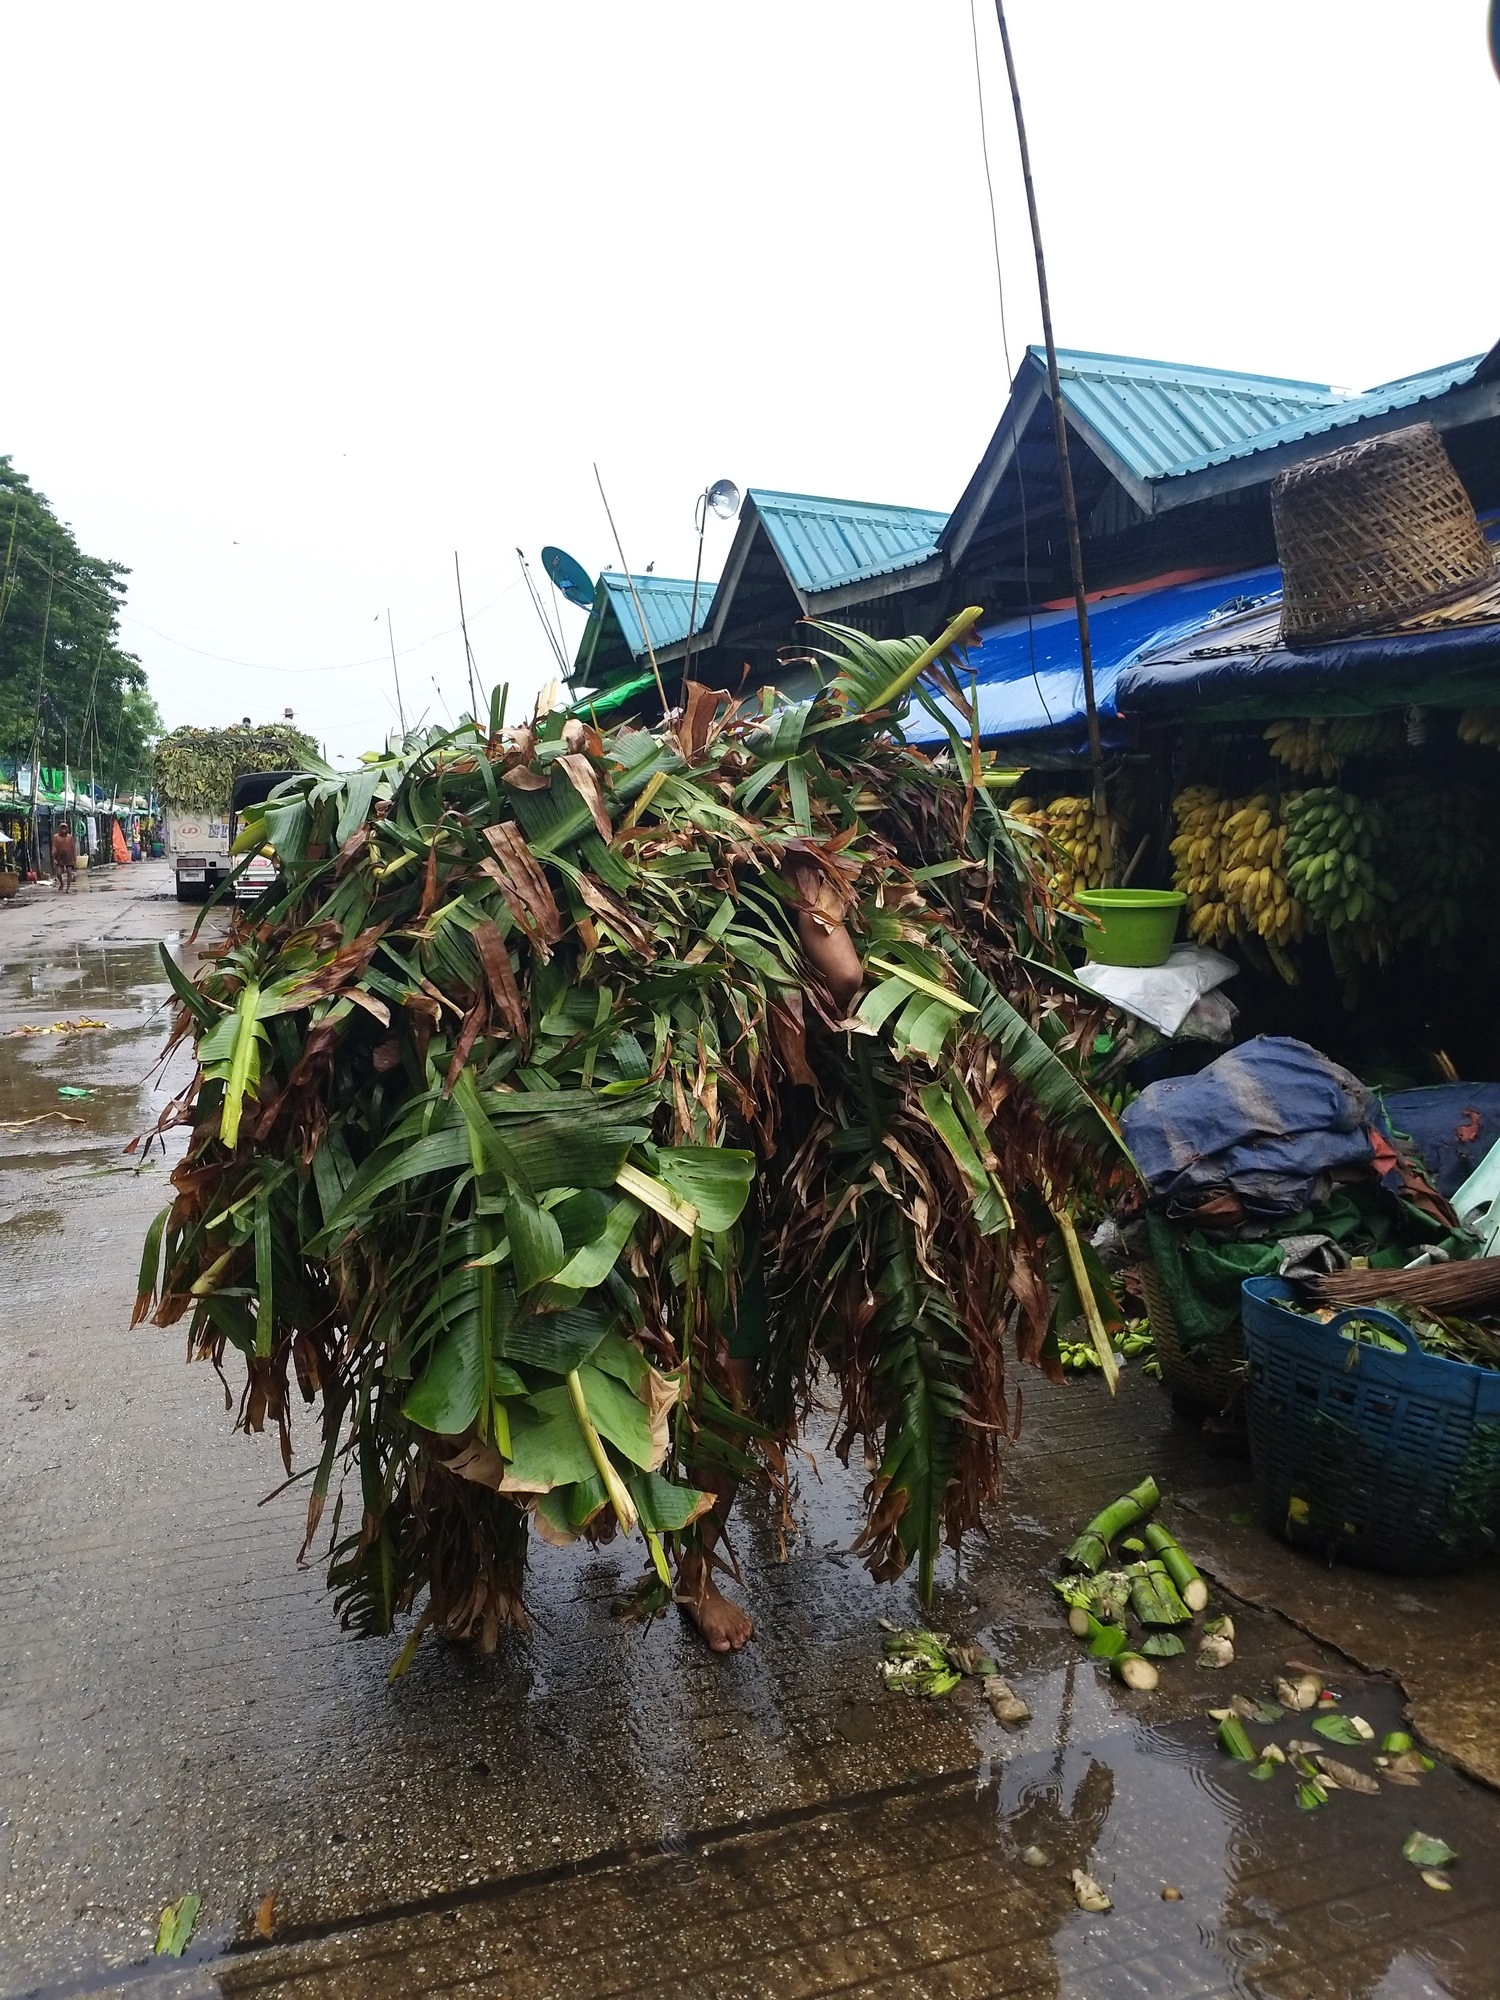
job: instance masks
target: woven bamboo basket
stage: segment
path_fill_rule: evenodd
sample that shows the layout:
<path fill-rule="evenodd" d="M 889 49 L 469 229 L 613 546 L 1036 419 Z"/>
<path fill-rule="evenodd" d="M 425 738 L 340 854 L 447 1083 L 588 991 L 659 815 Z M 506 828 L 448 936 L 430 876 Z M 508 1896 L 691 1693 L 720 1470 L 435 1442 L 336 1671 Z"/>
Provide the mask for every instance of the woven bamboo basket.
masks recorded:
<path fill-rule="evenodd" d="M 1141 1262 L 1137 1274 L 1147 1311 L 1163 1385 L 1174 1400 L 1216 1413 L 1225 1412 L 1242 1391 L 1246 1376 L 1242 1329 L 1238 1320 L 1224 1333 L 1193 1349 L 1185 1348 L 1172 1308 L 1170 1290 L 1154 1262 Z"/>
<path fill-rule="evenodd" d="M 1479 529 L 1472 504 L 1433 425 L 1424 423 L 1376 436 L 1287 469 L 1271 486 L 1272 514 L 1283 577 L 1282 639 L 1288 646 L 1311 644 L 1369 631 L 1465 595 L 1494 574 L 1494 554 Z"/>

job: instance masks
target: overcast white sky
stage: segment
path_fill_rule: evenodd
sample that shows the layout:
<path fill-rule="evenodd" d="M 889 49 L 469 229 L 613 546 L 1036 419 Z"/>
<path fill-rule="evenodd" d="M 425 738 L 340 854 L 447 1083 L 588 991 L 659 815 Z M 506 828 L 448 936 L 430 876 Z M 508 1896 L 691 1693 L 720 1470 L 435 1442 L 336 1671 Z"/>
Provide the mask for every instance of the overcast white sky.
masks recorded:
<path fill-rule="evenodd" d="M 394 719 L 384 613 L 390 607 L 408 710 L 457 711 L 466 685 L 451 573 L 459 549 L 480 673 L 529 695 L 550 665 L 513 553 L 559 542 L 593 571 L 616 560 L 590 468 L 598 459 L 632 565 L 691 575 L 694 496 L 711 480 L 950 508 L 996 422 L 1006 388 L 979 134 L 968 0 L 550 0 L 550 4 L 56 4 L 5 8 L 6 306 L 0 333 L 0 441 L 89 548 L 132 567 L 126 628 L 169 724 L 295 713 L 341 762 L 379 741 Z M 1500 87 L 1486 60 L 1483 0 L 1256 0 L 1010 0 L 1061 344 L 1365 385 L 1487 347 L 1500 335 L 1500 263 L 1491 251 Z M 1014 357 L 1040 330 L 1016 153 L 991 0 L 976 0 Z M 733 528 L 714 524 L 704 567 L 715 576 Z"/>

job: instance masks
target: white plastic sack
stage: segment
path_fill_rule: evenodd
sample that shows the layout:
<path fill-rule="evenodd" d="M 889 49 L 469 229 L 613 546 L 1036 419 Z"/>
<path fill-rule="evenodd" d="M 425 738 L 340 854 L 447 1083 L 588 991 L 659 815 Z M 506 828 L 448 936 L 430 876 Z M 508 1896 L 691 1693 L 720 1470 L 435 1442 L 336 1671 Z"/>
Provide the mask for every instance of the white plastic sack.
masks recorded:
<path fill-rule="evenodd" d="M 1237 962 L 1220 953 L 1192 944 L 1175 945 L 1166 963 L 1158 967 L 1134 968 L 1085 962 L 1074 975 L 1081 984 L 1168 1036 L 1175 1036 L 1200 997 L 1213 991 L 1238 972 Z"/>

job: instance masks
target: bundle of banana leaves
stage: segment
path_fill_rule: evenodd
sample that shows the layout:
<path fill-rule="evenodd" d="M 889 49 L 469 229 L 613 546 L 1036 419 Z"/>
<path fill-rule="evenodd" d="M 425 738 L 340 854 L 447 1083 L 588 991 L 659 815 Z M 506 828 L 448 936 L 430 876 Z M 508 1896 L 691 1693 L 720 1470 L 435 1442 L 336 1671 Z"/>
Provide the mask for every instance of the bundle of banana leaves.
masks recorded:
<path fill-rule="evenodd" d="M 1007 1432 L 1006 1347 L 1036 1363 L 1053 1337 L 1047 1269 L 1080 1206 L 1094 1209 L 1129 1168 L 1114 1124 L 1081 1079 L 1099 1016 L 1067 982 L 1036 844 L 993 800 L 977 745 L 955 727 L 936 758 L 907 745 L 899 724 L 909 702 L 965 714 L 960 620 L 934 645 L 825 628 L 825 689 L 810 703 L 746 705 L 694 684 L 667 723 L 598 730 L 584 711 L 505 729 L 503 691 L 484 720 L 417 737 L 348 776 L 314 768 L 247 815 L 239 851 L 275 853 L 277 882 L 208 949 L 196 980 L 167 962 L 196 1073 L 162 1120 L 189 1132 L 144 1255 L 136 1320 L 189 1321 L 189 1356 L 244 1364 L 239 1423 L 276 1429 L 291 1474 L 296 1404 L 306 1407 L 307 1553 L 333 1491 L 329 1577 L 347 1624 L 387 1632 L 401 1613 L 486 1646 L 520 1623 L 527 1544 L 640 1533 L 661 1588 L 710 1503 L 713 1471 L 786 1481 L 786 1451 L 820 1369 L 839 1387 L 841 1453 L 859 1444 L 874 1466 L 862 1550 L 881 1579 L 917 1562 L 924 1595 L 943 1539 L 955 1545 L 996 1491 Z"/>

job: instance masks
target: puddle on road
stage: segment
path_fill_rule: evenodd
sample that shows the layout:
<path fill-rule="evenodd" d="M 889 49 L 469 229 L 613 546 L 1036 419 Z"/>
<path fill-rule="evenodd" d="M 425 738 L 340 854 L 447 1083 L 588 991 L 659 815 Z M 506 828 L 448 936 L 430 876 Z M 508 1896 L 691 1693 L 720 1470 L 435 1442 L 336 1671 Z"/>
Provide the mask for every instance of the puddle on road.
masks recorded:
<path fill-rule="evenodd" d="M 1299 1812 L 1289 1774 L 1261 1785 L 1216 1752 L 1206 1718 L 1146 1727 L 1127 1723 L 1086 1662 L 1052 1672 L 1032 1692 L 1035 1723 L 999 1766 L 918 1779 L 828 1807 L 797 1807 L 743 1828 L 714 1828 L 673 1845 L 470 1886 L 267 1950 L 241 1948 L 237 1963 L 212 1967 L 210 1986 L 229 2000 L 293 2000 L 355 1992 L 375 1999 L 440 1989 L 511 1997 L 704 1994 L 730 2000 L 783 1992 L 1051 1996 L 1064 2000 L 1223 1995 L 1252 2000 L 1492 2000 L 1500 1869 L 1493 1843 L 1493 1800 L 1443 1768 L 1412 1789 L 1385 1788 L 1378 1799 L 1343 1793 L 1317 1812 Z M 1450 1895 L 1429 1890 L 1399 1851 L 1409 1831 L 1439 1829 L 1460 1852 Z M 1399 1722 L 1395 1693 L 1375 1682 L 1344 1690 L 1379 1731 Z M 1108 1915 L 1077 1909 L 1067 1878 L 1075 1866 L 1095 1874 L 1115 1902 Z M 1044 1869 L 1021 1860 L 1035 1846 L 1050 1857 Z M 1265 1736 L 1305 1733 L 1287 1720 Z"/>
<path fill-rule="evenodd" d="M 170 993 L 155 945 L 70 944 L 54 949 L 9 950 L 0 969 L 0 1212 L 12 1226 L 25 1220 L 41 1189 L 53 1189 L 77 1171 L 128 1165 L 120 1152 L 125 1141 L 152 1125 L 171 1092 L 156 1063 L 167 1036 Z M 106 1027 L 56 1035 L 16 1033 L 23 1026 L 41 1027 L 82 1017 L 104 1020 Z M 60 1088 L 86 1090 L 87 1097 L 60 1098 Z M 183 940 L 173 934 L 167 944 L 181 957 Z"/>

